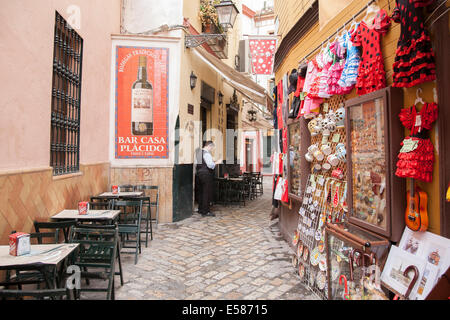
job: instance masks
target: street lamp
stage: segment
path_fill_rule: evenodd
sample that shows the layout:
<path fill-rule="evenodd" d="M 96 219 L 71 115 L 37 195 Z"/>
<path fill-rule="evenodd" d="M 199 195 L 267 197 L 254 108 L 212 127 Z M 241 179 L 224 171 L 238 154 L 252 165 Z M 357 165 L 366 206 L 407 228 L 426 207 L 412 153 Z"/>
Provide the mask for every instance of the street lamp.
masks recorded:
<path fill-rule="evenodd" d="M 197 80 L 197 77 L 193 72 L 192 70 L 190 77 L 190 84 L 191 90 L 195 88 Z"/>
<path fill-rule="evenodd" d="M 213 5 L 216 9 L 219 23 L 226 32 L 229 28 L 233 28 L 237 15 L 239 12 L 237 8 L 234 3 L 230 0 L 222 0 L 219 4 Z"/>
<path fill-rule="evenodd" d="M 214 6 L 217 13 L 218 22 L 224 31 L 224 32 L 219 34 L 215 33 L 189 34 L 185 35 L 185 48 L 194 48 L 199 46 L 206 42 L 210 45 L 211 49 L 217 54 L 220 59 L 226 59 L 228 55 L 224 52 L 228 50 L 228 47 L 226 45 L 227 39 L 227 35 L 226 33 L 229 28 L 233 28 L 237 15 L 239 12 L 237 8 L 234 3 L 230 0 L 223 0 L 218 4 Z"/>

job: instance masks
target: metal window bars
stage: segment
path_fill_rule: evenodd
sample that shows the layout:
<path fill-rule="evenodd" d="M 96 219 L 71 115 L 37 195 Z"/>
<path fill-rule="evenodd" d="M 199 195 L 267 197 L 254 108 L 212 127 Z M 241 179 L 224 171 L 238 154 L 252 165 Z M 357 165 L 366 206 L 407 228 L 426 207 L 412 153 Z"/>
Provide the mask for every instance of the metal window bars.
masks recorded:
<path fill-rule="evenodd" d="M 54 39 L 53 75 L 52 86 L 51 125 L 50 156 L 50 166 L 53 167 L 53 175 L 60 175 L 79 171 L 80 121 L 81 76 L 83 49 L 83 40 L 79 35 L 64 19 L 57 11 L 55 20 Z"/>

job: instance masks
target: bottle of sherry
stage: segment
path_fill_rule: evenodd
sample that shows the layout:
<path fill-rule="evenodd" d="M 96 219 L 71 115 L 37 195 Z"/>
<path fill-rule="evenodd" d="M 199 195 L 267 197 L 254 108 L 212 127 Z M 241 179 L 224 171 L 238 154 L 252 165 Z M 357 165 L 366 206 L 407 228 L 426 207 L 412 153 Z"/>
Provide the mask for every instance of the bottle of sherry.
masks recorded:
<path fill-rule="evenodd" d="M 147 56 L 139 56 L 139 65 L 137 79 L 132 86 L 131 118 L 132 135 L 153 135 L 153 89 L 152 84 L 147 81 Z"/>

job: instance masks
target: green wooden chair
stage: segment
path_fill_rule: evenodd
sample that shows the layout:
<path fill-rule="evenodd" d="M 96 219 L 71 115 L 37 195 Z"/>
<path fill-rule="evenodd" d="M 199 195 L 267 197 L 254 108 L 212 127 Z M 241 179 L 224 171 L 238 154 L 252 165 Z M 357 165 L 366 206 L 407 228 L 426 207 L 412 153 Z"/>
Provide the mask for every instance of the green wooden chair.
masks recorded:
<path fill-rule="evenodd" d="M 130 184 L 127 184 L 123 185 L 119 185 L 120 191 L 123 192 L 131 192 L 135 191 L 135 186 Z"/>
<path fill-rule="evenodd" d="M 119 255 L 119 273 L 115 273 L 115 262 L 118 252 L 118 229 L 116 225 L 78 225 L 72 229 L 70 242 L 80 244 L 74 257 L 72 264 L 79 266 L 81 270 L 81 278 L 86 280 L 93 279 L 99 279 L 107 281 L 107 287 L 87 287 L 74 290 L 79 294 L 82 292 L 106 292 L 108 301 L 115 298 L 114 289 L 114 275 L 120 274 L 122 286 L 123 284 L 122 268 Z"/>
<path fill-rule="evenodd" d="M 89 208 L 93 210 L 111 210 L 112 208 L 112 200 L 108 200 L 110 201 L 90 201 L 89 204 Z"/>
<path fill-rule="evenodd" d="M 262 176 L 261 172 L 255 172 L 251 174 L 253 174 L 255 179 L 255 187 L 256 195 L 263 195 L 263 174 Z"/>
<path fill-rule="evenodd" d="M 56 289 L 34 290 L 11 290 L 5 289 L 7 290 L 0 290 L 0 299 L 7 300 L 21 300 L 25 298 L 32 298 L 42 300 L 51 300 L 62 299 L 71 300 L 70 294 L 69 290 L 65 289 Z"/>
<path fill-rule="evenodd" d="M 148 209 L 143 212 L 143 219 L 145 224 L 145 228 L 140 233 L 145 233 L 146 237 L 146 248 L 148 245 L 148 234 L 150 234 L 150 239 L 153 240 L 153 221 L 156 225 L 158 224 L 159 206 L 159 187 L 151 185 L 139 185 L 134 189 L 137 191 L 143 191 L 144 195 L 140 198 L 143 200 L 143 207 Z M 152 207 L 155 213 L 155 219 L 152 218 Z"/>
<path fill-rule="evenodd" d="M 132 252 L 126 251 L 124 253 L 135 253 L 135 264 L 137 264 L 138 258 L 138 254 L 141 253 L 141 238 L 140 234 L 141 230 L 141 225 L 143 201 L 142 199 L 138 199 L 134 200 L 113 200 L 113 210 L 120 210 L 118 227 L 119 233 L 121 240 L 121 248 L 134 249 Z"/>
<path fill-rule="evenodd" d="M 65 243 L 68 243 L 71 228 L 77 224 L 76 220 L 68 220 L 66 221 L 54 221 L 42 222 L 34 221 L 34 227 L 37 234 L 35 237 L 38 239 L 38 243 L 41 245 L 42 241 L 40 234 L 51 236 L 49 233 L 56 232 L 56 240 L 54 243 L 59 243 L 59 234 L 61 230 L 63 233 Z M 43 232 L 44 229 L 47 232 Z M 49 232 L 49 230 L 54 230 Z"/>

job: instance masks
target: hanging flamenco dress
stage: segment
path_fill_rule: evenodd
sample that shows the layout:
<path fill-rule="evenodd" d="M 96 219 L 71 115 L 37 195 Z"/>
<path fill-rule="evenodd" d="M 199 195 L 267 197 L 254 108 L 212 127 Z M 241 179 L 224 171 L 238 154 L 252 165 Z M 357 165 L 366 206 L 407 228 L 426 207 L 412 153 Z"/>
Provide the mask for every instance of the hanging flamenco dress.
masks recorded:
<path fill-rule="evenodd" d="M 431 141 L 427 136 L 428 131 L 431 130 L 432 124 L 437 118 L 438 112 L 436 103 L 425 103 L 421 110 L 418 112 L 415 106 L 402 109 L 399 116 L 402 123 L 407 129 L 411 130 L 411 135 L 401 143 L 402 147 L 398 156 L 396 176 L 404 178 L 413 178 L 427 183 L 432 182 L 432 178 L 434 158 L 434 147 Z"/>
<path fill-rule="evenodd" d="M 396 0 L 396 7 L 392 16 L 393 21 L 401 24 L 401 34 L 398 43 L 394 65 L 393 82 L 393 87 L 411 87 L 429 81 L 435 80 L 435 64 L 434 55 L 429 34 L 427 30 L 424 26 L 424 20 L 423 7 L 430 5 L 433 1 Z"/>
<path fill-rule="evenodd" d="M 347 94 L 351 91 L 352 87 L 348 87 L 344 88 L 339 85 L 339 81 L 342 75 L 346 63 L 345 56 L 345 50 L 343 47 L 343 40 L 341 37 L 339 40 L 334 42 L 330 47 L 330 51 L 333 56 L 333 63 L 329 70 L 328 89 L 328 95 L 342 95 Z"/>
<path fill-rule="evenodd" d="M 320 109 L 320 105 L 324 100 L 318 97 L 319 89 L 319 83 L 321 74 L 321 70 L 317 62 L 317 58 L 321 59 L 320 53 L 319 55 L 308 63 L 308 67 L 303 88 L 303 90 L 305 93 L 304 102 L 301 109 L 300 114 L 306 119 L 310 119 L 314 117 L 319 113 Z"/>
<path fill-rule="evenodd" d="M 381 49 L 381 37 L 387 32 L 390 25 L 390 18 L 384 10 L 380 10 L 377 14 L 370 26 L 363 20 L 352 35 L 351 40 L 355 46 L 359 47 L 362 53 L 361 56 L 361 62 L 359 66 L 356 86 L 358 95 L 363 95 L 386 87 L 385 71 L 383 61 Z"/>
<path fill-rule="evenodd" d="M 358 71 L 361 60 L 360 53 L 357 47 L 352 44 L 351 39 L 351 32 L 346 32 L 343 36 L 343 44 L 342 42 L 343 47 L 346 52 L 346 59 L 344 69 L 338 82 L 339 86 L 342 87 L 344 91 L 350 92 L 356 84 L 358 76 Z"/>

